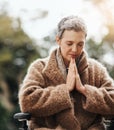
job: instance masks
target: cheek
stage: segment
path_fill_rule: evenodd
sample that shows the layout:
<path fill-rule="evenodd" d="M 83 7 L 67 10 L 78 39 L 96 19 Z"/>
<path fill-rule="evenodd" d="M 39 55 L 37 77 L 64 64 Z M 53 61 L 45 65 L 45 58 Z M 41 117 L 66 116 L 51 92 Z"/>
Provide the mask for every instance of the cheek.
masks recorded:
<path fill-rule="evenodd" d="M 68 48 L 64 46 L 64 47 L 61 48 L 62 54 L 65 56 L 67 56 L 69 52 L 69 49 Z"/>
<path fill-rule="evenodd" d="M 61 52 L 64 57 L 66 54 L 66 49 L 65 48 L 61 48 Z"/>
<path fill-rule="evenodd" d="M 81 54 L 83 52 L 84 48 L 81 48 L 79 53 Z"/>

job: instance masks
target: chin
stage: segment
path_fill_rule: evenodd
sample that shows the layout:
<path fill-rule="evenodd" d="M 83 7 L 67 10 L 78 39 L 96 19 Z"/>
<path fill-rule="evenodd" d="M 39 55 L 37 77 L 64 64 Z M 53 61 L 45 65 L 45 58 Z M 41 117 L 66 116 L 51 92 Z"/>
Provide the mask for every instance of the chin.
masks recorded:
<path fill-rule="evenodd" d="M 70 58 L 66 58 L 66 61 L 69 62 L 70 62 L 71 58 L 70 56 Z"/>

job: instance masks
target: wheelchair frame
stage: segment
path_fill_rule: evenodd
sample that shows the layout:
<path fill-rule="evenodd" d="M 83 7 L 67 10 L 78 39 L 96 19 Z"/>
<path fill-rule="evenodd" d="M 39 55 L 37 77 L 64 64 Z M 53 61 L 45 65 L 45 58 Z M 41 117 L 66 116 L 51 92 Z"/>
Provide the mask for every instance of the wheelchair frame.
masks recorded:
<path fill-rule="evenodd" d="M 19 128 L 19 130 L 29 130 L 27 123 L 27 121 L 31 119 L 31 114 L 29 113 L 23 113 L 22 112 L 14 114 L 14 119 L 16 119 L 21 122 L 22 122 L 22 128 Z M 106 125 L 106 130 L 114 130 L 114 118 L 110 119 L 112 120 L 106 119 L 108 120 L 104 120 L 104 124 Z"/>

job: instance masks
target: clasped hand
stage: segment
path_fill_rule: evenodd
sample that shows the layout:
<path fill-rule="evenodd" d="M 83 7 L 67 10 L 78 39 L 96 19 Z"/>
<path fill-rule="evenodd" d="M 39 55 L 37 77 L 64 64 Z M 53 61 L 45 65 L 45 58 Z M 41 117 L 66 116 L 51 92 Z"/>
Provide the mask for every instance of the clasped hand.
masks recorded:
<path fill-rule="evenodd" d="M 80 77 L 78 73 L 77 67 L 75 61 L 74 57 L 73 59 L 72 57 L 69 65 L 69 66 L 67 78 L 66 84 L 69 91 L 70 92 L 75 89 L 81 93 L 85 95 L 85 88 L 82 83 Z"/>

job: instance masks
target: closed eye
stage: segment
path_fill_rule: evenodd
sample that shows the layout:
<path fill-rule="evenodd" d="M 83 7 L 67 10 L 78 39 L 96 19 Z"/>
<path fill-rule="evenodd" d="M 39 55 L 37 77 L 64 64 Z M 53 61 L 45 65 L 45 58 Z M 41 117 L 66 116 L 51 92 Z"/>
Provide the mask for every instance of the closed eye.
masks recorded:
<path fill-rule="evenodd" d="M 67 45 L 70 46 L 73 44 L 71 41 L 66 42 Z"/>
<path fill-rule="evenodd" d="M 77 44 L 79 45 L 77 46 L 83 47 L 84 43 L 83 42 L 81 42 Z"/>

